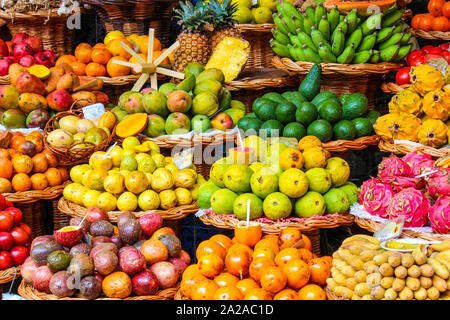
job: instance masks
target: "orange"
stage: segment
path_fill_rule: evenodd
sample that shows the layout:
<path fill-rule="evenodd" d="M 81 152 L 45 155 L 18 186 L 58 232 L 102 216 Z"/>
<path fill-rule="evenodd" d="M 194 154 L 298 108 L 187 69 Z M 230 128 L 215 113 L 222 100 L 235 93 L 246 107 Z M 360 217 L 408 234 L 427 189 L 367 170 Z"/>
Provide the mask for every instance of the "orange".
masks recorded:
<path fill-rule="evenodd" d="M 325 260 L 320 258 L 315 258 L 317 259 L 312 259 L 309 264 L 311 273 L 310 278 L 310 282 L 312 282 L 321 286 L 325 286 L 326 284 L 326 279 L 330 277 L 331 273 L 330 269 L 331 269 L 329 262 Z"/>
<path fill-rule="evenodd" d="M 284 289 L 276 294 L 273 298 L 273 300 L 298 300 L 298 296 L 297 292 L 291 289 L 287 288 L 288 289 Z"/>
<path fill-rule="evenodd" d="M 304 234 L 302 234 L 302 239 L 304 243 L 304 248 L 311 251 L 312 249 L 312 244 L 310 239 Z"/>
<path fill-rule="evenodd" d="M 260 286 L 254 279 L 250 278 L 246 278 L 246 279 L 241 280 L 235 285 L 241 292 L 244 296 L 251 291 L 251 290 L 260 288 Z"/>
<path fill-rule="evenodd" d="M 42 173 L 35 173 L 37 174 L 33 174 L 30 178 L 31 182 L 31 189 L 36 190 L 44 190 L 48 185 L 48 181 L 46 176 Z"/>
<path fill-rule="evenodd" d="M 251 290 L 244 296 L 244 300 L 272 300 L 272 298 L 271 294 L 262 288 L 256 288 Z"/>
<path fill-rule="evenodd" d="M 253 247 L 262 237 L 262 232 L 261 225 L 256 222 L 250 221 L 248 226 L 246 221 L 240 221 L 236 226 L 234 231 L 237 242 Z"/>
<path fill-rule="evenodd" d="M 44 149 L 42 152 L 42 154 L 44 154 L 47 160 L 49 168 L 50 167 L 56 167 L 58 164 L 58 160 L 54 154 L 50 151 L 48 149 Z"/>
<path fill-rule="evenodd" d="M 228 272 L 223 272 L 215 277 L 214 280 L 219 287 L 225 287 L 234 286 L 239 282 L 239 278 L 233 275 Z"/>
<path fill-rule="evenodd" d="M 62 182 L 64 182 L 68 180 L 69 178 L 69 173 L 66 167 L 65 167 L 60 166 L 56 168 L 59 170 L 61 176 Z"/>
<path fill-rule="evenodd" d="M 251 254 L 244 250 L 229 250 L 226 256 L 225 261 L 225 265 L 228 272 L 232 274 L 241 278 L 249 273 L 249 268 L 251 261 Z"/>
<path fill-rule="evenodd" d="M 22 143 L 26 141 L 24 136 L 17 135 L 17 136 L 12 137 L 10 144 L 10 147 L 15 150 L 17 150 L 20 146 Z"/>
<path fill-rule="evenodd" d="M 271 293 L 276 293 L 280 291 L 285 288 L 288 279 L 286 275 L 280 267 L 275 266 L 271 266 L 264 269 L 261 274 L 260 283 L 262 288 Z"/>
<path fill-rule="evenodd" d="M 235 243 L 229 248 L 227 253 L 230 252 L 234 251 L 241 252 L 247 252 L 250 256 L 250 258 L 253 254 L 253 249 L 248 246 L 244 244 L 239 243 Z"/>
<path fill-rule="evenodd" d="M 12 160 L 13 165 L 14 169 L 17 173 L 25 173 L 27 174 L 31 172 L 33 168 L 33 163 L 32 158 L 26 155 L 23 155 L 17 154 Z"/>
<path fill-rule="evenodd" d="M 12 163 L 9 159 L 5 158 L 0 158 L 0 177 L 3 178 L 10 179 L 13 173 L 13 167 Z"/>
<path fill-rule="evenodd" d="M 427 7 L 428 10 L 430 14 L 436 17 L 441 16 L 442 14 L 442 8 L 446 1 L 444 0 L 429 0 Z"/>
<path fill-rule="evenodd" d="M 267 239 L 262 239 L 255 245 L 254 250 L 259 249 L 257 248 L 267 247 L 271 249 L 277 255 L 280 249 L 278 245 L 278 240 L 276 240 L 273 238 L 265 238 Z"/>
<path fill-rule="evenodd" d="M 180 284 L 180 289 L 183 295 L 191 299 L 192 297 L 192 290 L 199 282 L 208 280 L 207 278 L 200 274 L 196 274 L 182 280 Z"/>
<path fill-rule="evenodd" d="M 75 57 L 77 58 L 78 62 L 87 63 L 91 62 L 91 58 L 92 48 L 82 47 L 77 50 L 75 50 Z"/>
<path fill-rule="evenodd" d="M 254 259 L 261 257 L 264 257 L 274 260 L 276 255 L 275 254 L 271 248 L 267 247 L 261 247 L 255 250 L 254 251 L 252 257 Z"/>
<path fill-rule="evenodd" d="M 112 55 L 106 48 L 94 48 L 91 53 L 91 58 L 93 63 L 94 62 L 105 65 L 111 59 Z"/>
<path fill-rule="evenodd" d="M 131 56 L 121 45 L 121 43 L 123 43 L 132 49 L 133 47 L 131 43 L 125 39 L 114 39 L 107 43 L 107 48 L 111 53 L 114 56 L 120 56 L 128 60 Z"/>
<path fill-rule="evenodd" d="M 153 53 L 152 62 L 153 62 L 165 51 L 154 51 Z M 162 60 L 159 64 L 161 65 L 162 64 L 169 65 L 171 64 L 169 59 L 167 56 L 166 58 Z"/>
<path fill-rule="evenodd" d="M 52 187 L 56 186 L 61 185 L 62 181 L 61 175 L 58 169 L 54 168 L 49 168 L 45 173 L 46 176 L 48 180 L 49 186 Z"/>
<path fill-rule="evenodd" d="M 298 294 L 299 300 L 326 300 L 326 294 L 324 290 L 319 286 L 315 284 L 308 284 L 298 291 Z"/>
<path fill-rule="evenodd" d="M 107 297 L 112 298 L 116 298 L 123 299 L 127 297 L 131 294 L 132 290 L 132 285 L 130 277 L 126 273 L 119 271 L 110 274 L 105 277 L 102 282 L 102 288 L 103 292 Z"/>
<path fill-rule="evenodd" d="M 275 266 L 275 264 L 273 260 L 269 259 L 270 258 L 260 257 L 262 258 L 257 258 L 253 260 L 250 264 L 249 269 L 249 274 L 254 280 L 259 281 L 260 281 L 261 277 L 261 275 L 266 268 Z"/>
<path fill-rule="evenodd" d="M 193 285 L 191 296 L 193 301 L 194 300 L 212 300 L 214 299 L 214 295 L 215 293 L 219 288 L 215 282 L 211 280 L 202 280 L 204 281 L 199 281 L 194 287 Z"/>
<path fill-rule="evenodd" d="M 205 276 L 205 277 L 212 278 L 219 274 L 223 271 L 224 264 L 223 259 L 222 259 L 218 256 L 214 254 L 204 254 L 199 257 L 199 258 L 197 262 L 198 268 L 201 274 Z"/>
<path fill-rule="evenodd" d="M 218 234 L 214 235 L 209 239 L 218 243 L 226 250 L 228 250 L 233 244 L 231 239 L 227 236 L 223 234 Z"/>
<path fill-rule="evenodd" d="M 41 153 L 39 153 L 32 157 L 33 167 L 33 172 L 37 173 L 41 173 L 45 172 L 48 168 L 48 164 L 47 159 L 45 155 Z"/>
<path fill-rule="evenodd" d="M 7 150 L 9 154 L 11 160 L 16 154 L 17 152 L 15 149 L 9 148 L 11 149 L 7 149 Z"/>
<path fill-rule="evenodd" d="M 222 287 L 217 290 L 214 295 L 214 300 L 242 300 L 244 296 L 243 295 L 236 287 L 228 286 L 230 287 Z"/>
<path fill-rule="evenodd" d="M 431 25 L 431 29 L 434 31 L 440 31 L 445 32 L 449 30 L 450 28 L 450 22 L 448 18 L 444 16 L 440 16 L 434 18 Z"/>
<path fill-rule="evenodd" d="M 7 149 L 0 149 L 0 158 L 5 158 L 9 160 L 11 159 L 9 153 Z"/>
<path fill-rule="evenodd" d="M 304 262 L 309 263 L 312 258 L 313 260 L 313 255 L 311 251 L 304 248 L 299 248 L 298 250 L 299 258 L 304 261 Z"/>
<path fill-rule="evenodd" d="M 279 161 L 280 165 L 283 170 L 286 170 L 290 168 L 295 168 L 300 169 L 303 167 L 304 163 L 304 158 L 302 154 L 298 149 L 294 148 L 290 147 L 292 148 L 287 148 L 282 151 L 279 157 Z"/>
<path fill-rule="evenodd" d="M 11 192 L 12 188 L 11 182 L 8 179 L 4 178 L 0 178 L 0 193 L 7 193 Z"/>
<path fill-rule="evenodd" d="M 320 258 L 320 259 L 325 260 L 327 263 L 328 261 L 328 263 L 331 269 L 333 258 L 330 256 L 323 256 L 321 257 Z"/>
<path fill-rule="evenodd" d="M 106 68 L 102 65 L 98 63 L 90 62 L 92 63 L 87 64 L 85 71 L 87 76 L 98 77 L 105 76 L 106 74 Z"/>
<path fill-rule="evenodd" d="M 450 2 L 448 2 L 446 1 L 442 8 L 442 15 L 448 18 L 450 18 Z"/>
<path fill-rule="evenodd" d="M 174 55 L 172 51 L 168 56 L 168 57 L 170 64 L 174 64 Z M 163 54 L 168 48 L 164 49 L 162 51 Z"/>
<path fill-rule="evenodd" d="M 196 252 L 196 256 L 198 260 L 202 255 L 207 254 L 214 254 L 221 258 L 222 260 L 225 259 L 226 254 L 226 250 L 218 243 L 212 240 L 206 240 L 202 242 L 201 242 L 197 248 Z"/>
<path fill-rule="evenodd" d="M 163 227 L 158 229 L 152 234 L 151 238 L 154 239 L 158 239 L 159 237 L 160 236 L 164 234 L 169 234 L 176 235 L 174 230 L 172 228 L 168 227 Z"/>
<path fill-rule="evenodd" d="M 415 30 L 416 30 L 420 28 L 420 21 L 424 15 L 422 14 L 418 14 L 414 15 L 414 16 L 411 21 L 411 27 Z"/>
<path fill-rule="evenodd" d="M 434 18 L 435 17 L 430 14 L 424 14 L 421 18 L 419 22 L 419 29 L 425 31 L 430 31 L 431 29 L 432 22 Z"/>
<path fill-rule="evenodd" d="M 298 249 L 289 247 L 290 248 L 285 248 L 283 249 L 276 255 L 275 260 L 276 265 L 282 268 L 290 261 L 294 260 L 295 259 L 300 259 Z"/>
<path fill-rule="evenodd" d="M 19 191 L 27 191 L 31 189 L 31 185 L 32 185 L 31 181 L 28 175 L 24 173 L 19 173 L 15 175 L 14 176 L 11 182 L 13 188 L 16 192 Z"/>
<path fill-rule="evenodd" d="M 86 75 L 86 64 L 81 62 L 76 61 L 74 62 L 73 62 L 69 65 L 71 66 L 74 73 L 79 76 L 83 76 Z"/>
<path fill-rule="evenodd" d="M 71 55 L 63 55 L 59 57 L 55 63 L 55 66 L 57 66 L 61 64 L 61 63 L 65 63 L 69 65 L 70 65 L 71 62 L 73 62 L 77 61 L 77 58 L 75 56 Z"/>
<path fill-rule="evenodd" d="M 115 63 L 114 60 L 118 60 L 127 62 L 128 60 L 123 57 L 119 56 L 117 56 L 109 59 L 109 60 L 106 67 L 107 72 L 110 77 L 118 77 L 128 75 L 132 69 L 129 67 L 118 64 Z"/>
<path fill-rule="evenodd" d="M 80 45 L 79 43 L 75 49 L 75 51 L 80 50 L 78 49 L 85 48 L 92 49 L 92 46 L 90 44 L 86 43 L 80 43 Z"/>
<path fill-rule="evenodd" d="M 148 35 L 143 35 L 136 38 L 136 43 L 139 49 L 139 52 L 145 55 L 149 54 L 148 53 L 148 47 L 149 39 Z M 162 50 L 162 46 L 160 40 L 155 37 L 154 36 L 153 47 L 153 52 Z"/>
<path fill-rule="evenodd" d="M 191 264 L 185 269 L 182 275 L 182 279 L 187 279 L 195 275 L 199 275 L 200 273 L 199 269 L 197 264 Z"/>
<path fill-rule="evenodd" d="M 290 288 L 295 289 L 299 289 L 309 282 L 311 272 L 309 266 L 303 260 L 297 259 L 289 262 L 284 266 L 283 270 L 287 277 L 287 283 Z"/>
<path fill-rule="evenodd" d="M 287 227 L 282 230 L 279 237 L 280 243 L 280 249 L 284 249 L 285 248 L 294 246 L 302 237 L 302 236 L 301 232 L 297 229 L 292 227 Z"/>
<path fill-rule="evenodd" d="M 103 43 L 98 43 L 94 45 L 93 49 L 106 49 L 106 45 Z"/>

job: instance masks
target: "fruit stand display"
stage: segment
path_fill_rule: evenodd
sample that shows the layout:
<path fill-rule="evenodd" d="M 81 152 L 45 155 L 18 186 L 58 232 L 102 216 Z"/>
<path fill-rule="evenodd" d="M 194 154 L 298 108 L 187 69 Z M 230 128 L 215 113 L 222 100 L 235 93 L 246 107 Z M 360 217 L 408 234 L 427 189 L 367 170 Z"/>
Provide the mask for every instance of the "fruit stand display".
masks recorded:
<path fill-rule="evenodd" d="M 450 40 L 450 4 L 444 0 L 430 0 L 427 5 L 428 13 L 414 15 L 411 21 L 411 32 L 414 36 L 422 38 L 427 40 L 444 41 Z"/>

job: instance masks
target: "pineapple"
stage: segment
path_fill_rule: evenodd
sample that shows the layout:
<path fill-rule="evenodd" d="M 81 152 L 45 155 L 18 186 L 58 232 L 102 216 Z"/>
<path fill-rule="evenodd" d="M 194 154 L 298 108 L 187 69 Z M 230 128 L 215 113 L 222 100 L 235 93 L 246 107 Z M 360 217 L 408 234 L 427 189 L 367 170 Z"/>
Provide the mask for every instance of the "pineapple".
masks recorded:
<path fill-rule="evenodd" d="M 182 32 L 178 35 L 177 40 L 181 45 L 174 51 L 174 69 L 179 72 L 184 72 L 186 65 L 192 62 L 198 62 L 204 65 L 206 64 L 210 55 L 208 32 L 206 28 L 210 19 L 210 13 L 209 11 L 202 1 L 197 1 L 195 8 L 192 3 L 188 1 L 184 2 L 180 1 L 180 9 L 174 10 L 175 14 L 175 17 L 179 19 L 178 23 L 182 25 Z"/>
<path fill-rule="evenodd" d="M 210 40 L 210 44 L 211 52 L 215 49 L 219 42 L 225 37 L 230 37 L 241 38 L 241 35 L 239 31 L 235 26 L 236 22 L 233 18 L 233 14 L 237 11 L 238 6 L 237 3 L 231 3 L 231 0 L 224 0 L 222 4 L 216 0 L 211 0 L 209 4 L 209 8 L 211 15 L 211 23 L 214 29 L 211 35 Z"/>

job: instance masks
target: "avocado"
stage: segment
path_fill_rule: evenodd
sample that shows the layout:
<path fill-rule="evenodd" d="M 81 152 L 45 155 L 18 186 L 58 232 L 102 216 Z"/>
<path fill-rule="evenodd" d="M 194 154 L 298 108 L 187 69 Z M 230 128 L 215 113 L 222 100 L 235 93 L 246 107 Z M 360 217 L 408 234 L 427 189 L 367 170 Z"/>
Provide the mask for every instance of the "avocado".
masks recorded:
<path fill-rule="evenodd" d="M 320 118 L 326 120 L 332 124 L 336 123 L 342 119 L 342 115 L 343 111 L 341 106 L 339 103 L 332 99 L 327 99 L 320 104 L 319 108 L 319 112 Z"/>
<path fill-rule="evenodd" d="M 284 102 L 288 101 L 280 94 L 275 92 L 270 92 L 263 95 L 262 98 L 271 100 L 277 103 Z"/>
<path fill-rule="evenodd" d="M 296 121 L 295 120 L 296 107 L 293 103 L 289 102 L 283 102 L 278 104 L 275 111 L 276 116 L 277 117 L 275 118 L 283 124 L 285 124 Z"/>
<path fill-rule="evenodd" d="M 331 99 L 336 101 L 339 103 L 340 103 L 338 98 L 335 93 L 334 93 L 330 91 L 325 91 L 321 92 L 317 95 L 314 98 L 311 102 L 313 104 L 317 107 L 321 106 L 320 105 L 323 101 Z"/>
<path fill-rule="evenodd" d="M 355 118 L 362 117 L 366 115 L 368 111 L 368 102 L 367 98 L 364 94 L 358 93 L 353 93 L 345 99 L 345 103 L 342 105 L 343 113 L 342 119 L 351 120 Z"/>
<path fill-rule="evenodd" d="M 306 131 L 305 127 L 301 124 L 297 122 L 291 122 L 284 127 L 282 134 L 283 137 L 291 137 L 296 138 L 298 141 L 306 135 Z"/>
<path fill-rule="evenodd" d="M 381 113 L 375 110 L 371 110 L 367 113 L 366 117 L 370 120 L 373 125 L 376 121 L 381 115 Z"/>
<path fill-rule="evenodd" d="M 355 138 L 356 134 L 356 129 L 352 121 L 348 120 L 342 120 L 340 121 L 334 125 L 333 129 L 334 135 L 335 140 L 352 140 Z"/>
<path fill-rule="evenodd" d="M 316 120 L 309 125 L 307 129 L 307 135 L 311 135 L 315 136 L 320 139 L 323 143 L 327 142 L 331 140 L 333 135 L 333 130 L 332 126 L 328 121 L 321 119 L 317 120 Z"/>
<path fill-rule="evenodd" d="M 321 78 L 322 70 L 320 65 L 318 64 L 314 64 L 316 65 L 313 65 L 308 73 L 301 83 L 298 90 L 304 97 L 310 101 L 320 92 Z"/>
<path fill-rule="evenodd" d="M 295 115 L 296 121 L 302 124 L 307 127 L 309 124 L 318 119 L 318 111 L 316 106 L 310 102 L 303 102 L 297 106 L 296 114 Z"/>
<path fill-rule="evenodd" d="M 302 102 L 307 102 L 308 100 L 298 91 L 287 91 L 283 93 L 280 95 L 288 101 L 296 105 L 297 106 Z"/>
<path fill-rule="evenodd" d="M 256 114 L 253 112 L 246 114 L 246 117 L 253 118 L 258 118 Z"/>
<path fill-rule="evenodd" d="M 70 264 L 72 257 L 69 253 L 63 250 L 57 250 L 53 252 L 47 257 L 47 265 L 52 272 L 57 272 L 62 270 L 66 270 L 67 268 Z"/>
<path fill-rule="evenodd" d="M 276 136 L 280 136 L 283 129 L 283 126 L 280 121 L 272 119 L 263 123 L 260 129 L 260 130 L 264 130 L 266 132 L 266 136 L 269 137 Z"/>
<path fill-rule="evenodd" d="M 271 120 L 272 119 L 276 119 L 276 115 L 275 110 L 276 112 L 277 103 L 271 100 L 262 98 L 259 98 L 254 101 L 252 108 L 252 110 L 257 116 L 259 118 L 263 121 Z"/>
<path fill-rule="evenodd" d="M 373 134 L 373 125 L 370 119 L 359 117 L 361 118 L 356 118 L 350 121 L 353 123 L 356 131 L 356 138 L 364 137 L 365 136 L 369 136 Z"/>
<path fill-rule="evenodd" d="M 342 94 L 340 97 L 339 95 L 339 100 L 342 106 L 345 103 L 349 96 L 350 98 L 351 94 L 352 93 L 346 93 Z"/>

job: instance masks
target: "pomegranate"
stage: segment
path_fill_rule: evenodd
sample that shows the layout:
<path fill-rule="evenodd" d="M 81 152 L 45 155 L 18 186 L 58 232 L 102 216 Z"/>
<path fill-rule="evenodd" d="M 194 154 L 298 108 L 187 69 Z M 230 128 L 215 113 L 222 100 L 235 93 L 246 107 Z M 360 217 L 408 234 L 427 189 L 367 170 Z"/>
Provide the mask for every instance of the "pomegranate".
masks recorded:
<path fill-rule="evenodd" d="M 43 44 L 40 38 L 34 37 L 35 36 L 31 36 L 27 38 L 26 38 L 23 42 L 29 45 L 32 49 L 34 53 L 42 52 L 43 50 Z"/>
<path fill-rule="evenodd" d="M 20 58 L 19 63 L 20 65 L 27 68 L 32 66 L 32 65 L 36 64 L 36 61 L 34 57 L 30 55 L 27 55 Z"/>
<path fill-rule="evenodd" d="M 4 58 L 0 60 L 0 76 L 4 76 L 8 75 L 9 67 L 11 63 L 9 63 L 11 62 L 7 59 Z"/>
<path fill-rule="evenodd" d="M 14 44 L 18 44 L 22 42 L 27 38 L 29 37 L 29 35 L 25 33 L 16 33 L 12 38 L 12 40 L 11 40 Z"/>
<path fill-rule="evenodd" d="M 13 51 L 13 55 L 15 58 L 20 60 L 23 56 L 32 55 L 33 53 L 33 51 L 32 47 L 25 43 L 20 43 L 15 45 Z"/>
<path fill-rule="evenodd" d="M 7 44 L 5 43 L 6 42 L 0 39 L 0 56 L 8 56 L 9 52 Z"/>
<path fill-rule="evenodd" d="M 51 57 L 48 56 L 42 52 L 39 52 L 33 55 L 34 58 L 37 63 L 45 66 L 49 68 L 53 66 L 53 62 Z"/>

